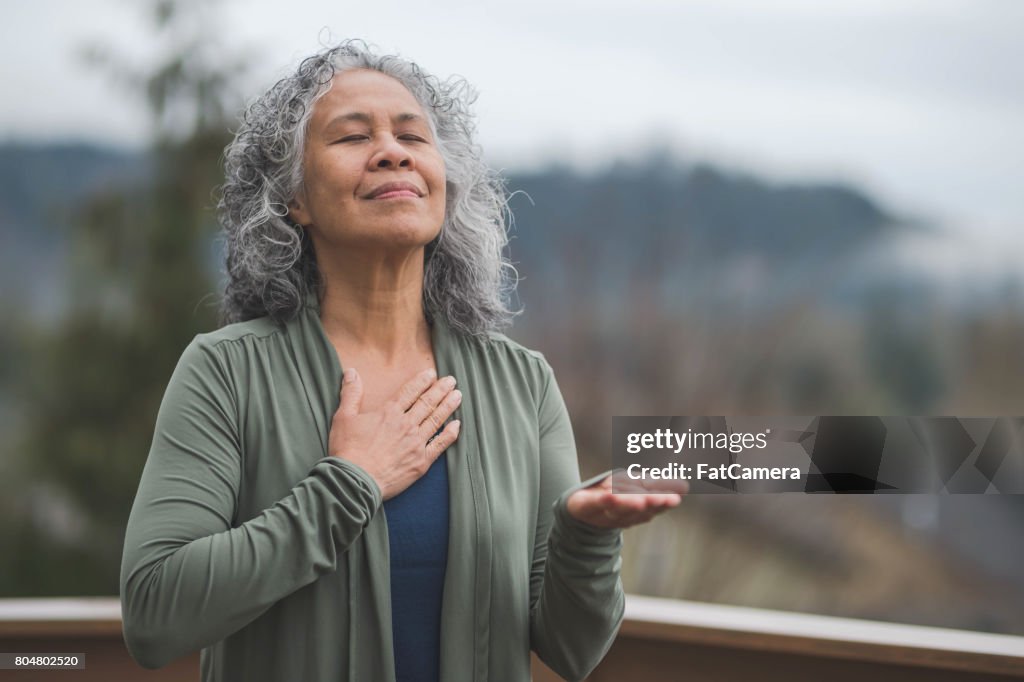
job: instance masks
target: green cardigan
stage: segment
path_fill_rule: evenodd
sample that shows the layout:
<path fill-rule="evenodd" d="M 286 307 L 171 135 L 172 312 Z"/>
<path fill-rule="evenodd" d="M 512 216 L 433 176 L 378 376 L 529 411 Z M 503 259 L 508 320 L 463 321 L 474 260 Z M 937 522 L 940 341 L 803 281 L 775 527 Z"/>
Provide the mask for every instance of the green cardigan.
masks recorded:
<path fill-rule="evenodd" d="M 157 668 L 201 648 L 202 681 L 393 682 L 388 529 L 378 485 L 360 466 L 326 455 L 330 421 L 339 404 L 342 366 L 322 327 L 316 297 L 311 295 L 295 319 L 281 327 L 264 317 L 196 336 L 183 352 L 160 406 L 153 441 L 129 518 L 120 575 L 124 637 L 131 655 L 145 668 Z M 570 491 L 597 482 L 604 474 L 581 484 L 571 423 L 551 369 L 544 357 L 497 333 L 482 341 L 458 333 L 436 318 L 431 331 L 438 376 L 454 374 L 465 397 L 455 416 L 463 421 L 459 439 L 446 451 L 450 490 L 450 535 L 441 620 L 441 678 L 447 682 L 530 680 L 530 650 L 569 681 L 584 678 L 602 659 L 617 633 L 625 608 L 620 576 L 621 531 L 596 529 L 569 516 L 564 503 Z"/>

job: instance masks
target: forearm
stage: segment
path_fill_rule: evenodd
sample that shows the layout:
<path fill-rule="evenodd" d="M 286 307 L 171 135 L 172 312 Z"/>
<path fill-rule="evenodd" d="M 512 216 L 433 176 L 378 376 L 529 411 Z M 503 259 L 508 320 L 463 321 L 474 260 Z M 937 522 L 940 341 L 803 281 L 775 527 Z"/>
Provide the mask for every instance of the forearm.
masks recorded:
<path fill-rule="evenodd" d="M 541 659 L 555 671 L 569 680 L 582 679 L 593 670 L 611 646 L 622 620 L 624 609 L 624 594 L 620 578 L 622 531 L 598 529 L 575 519 L 567 512 L 566 501 L 570 490 L 564 493 L 554 505 L 540 595 L 531 613 L 531 645 Z"/>
<path fill-rule="evenodd" d="M 145 667 L 154 668 L 220 640 L 245 626 L 282 598 L 338 567 L 340 557 L 361 534 L 381 504 L 380 490 L 363 469 L 337 459 L 325 458 L 278 503 L 237 527 L 190 540 L 173 537 L 175 521 L 175 514 L 188 514 L 189 501 L 162 496 L 155 488 L 133 510 L 127 533 L 121 573 L 121 591 L 125 640 L 132 656 Z"/>

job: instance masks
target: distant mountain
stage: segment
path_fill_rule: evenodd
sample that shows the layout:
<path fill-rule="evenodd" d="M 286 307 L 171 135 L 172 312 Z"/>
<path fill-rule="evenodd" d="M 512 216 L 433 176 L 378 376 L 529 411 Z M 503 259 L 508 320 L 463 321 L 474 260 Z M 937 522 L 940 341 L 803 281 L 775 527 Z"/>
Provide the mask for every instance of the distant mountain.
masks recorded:
<path fill-rule="evenodd" d="M 703 163 L 692 167 L 671 166 L 668 162 L 646 166 L 617 165 L 599 176 L 587 177 L 556 169 L 516 176 L 509 185 L 531 197 L 533 204 L 518 196 L 512 201 L 520 224 L 529 223 L 519 234 L 522 240 L 547 246 L 600 237 L 605 249 L 637 250 L 640 242 L 702 249 L 702 260 L 754 252 L 775 259 L 788 260 L 807 251 L 832 252 L 873 237 L 897 220 L 867 196 L 849 187 L 831 184 L 811 185 L 778 185 L 747 175 L 731 173 Z"/>
<path fill-rule="evenodd" d="M 53 211 L 66 207 L 91 191 L 99 190 L 111 184 L 133 179 L 137 181 L 145 179 L 138 176 L 148 166 L 141 154 L 117 151 L 110 148 L 83 143 L 47 145 L 9 144 L 0 145 L 0 213 L 5 221 L 10 220 L 22 225 L 43 225 L 58 217 Z"/>
<path fill-rule="evenodd" d="M 149 166 L 143 155 L 121 152 L 104 147 L 82 143 L 45 145 L 10 144 L 0 145 L 0 300 L 21 305 L 44 317 L 52 315 L 60 304 L 67 249 L 66 230 L 70 227 L 76 206 L 86 195 L 128 182 L 145 183 Z"/>
<path fill-rule="evenodd" d="M 756 305 L 768 312 L 773 303 L 789 300 L 809 287 L 838 296 L 851 257 L 907 223 L 855 188 L 834 184 L 780 184 L 702 164 L 686 167 L 667 160 L 645 165 L 620 164 L 603 173 L 587 177 L 559 168 L 514 176 L 508 186 L 517 193 L 509 203 L 516 217 L 511 253 L 524 279 L 520 288 L 521 298 L 536 310 L 551 300 L 551 310 L 565 309 L 566 297 L 574 301 L 599 300 L 613 312 L 638 290 L 654 292 L 661 298 L 652 305 L 673 309 L 689 297 L 713 306 Z M 850 278 L 863 282 L 863 276 L 851 274 Z"/>
<path fill-rule="evenodd" d="M 770 275 L 768 285 L 757 284 L 761 294 L 785 291 L 786 283 L 806 283 L 806 269 L 832 269 L 834 262 L 898 224 L 898 219 L 865 194 L 841 185 L 783 185 L 703 164 L 688 167 L 662 159 L 648 165 L 620 164 L 592 177 L 561 168 L 519 173 L 507 179 L 515 221 L 510 252 L 524 277 L 520 296 L 538 299 L 598 292 L 611 299 L 639 278 L 669 290 L 686 291 L 700 285 L 703 296 L 727 291 L 730 280 Z M 86 144 L 44 145 L 0 144 L 0 289 L 7 300 L 26 300 L 29 307 L 43 314 L 59 305 L 67 230 L 77 203 L 90 194 L 125 183 L 145 183 L 149 166 L 144 156 Z M 534 289 L 534 283 L 544 283 L 544 291 Z"/>

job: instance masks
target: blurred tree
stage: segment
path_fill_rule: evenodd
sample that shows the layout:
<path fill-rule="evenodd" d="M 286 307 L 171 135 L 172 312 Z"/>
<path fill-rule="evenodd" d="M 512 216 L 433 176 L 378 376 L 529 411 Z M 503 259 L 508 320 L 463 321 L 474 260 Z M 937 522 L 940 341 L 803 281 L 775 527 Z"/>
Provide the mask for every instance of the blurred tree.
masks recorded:
<path fill-rule="evenodd" d="M 132 182 L 92 197 L 83 205 L 69 238 L 72 244 L 71 307 L 59 326 L 32 339 L 34 364 L 23 373 L 28 414 L 21 452 L 31 454 L 21 465 L 33 489 L 26 492 L 28 522 L 6 532 L 6 565 L 0 567 L 2 593 L 23 596 L 70 594 L 116 594 L 124 527 L 151 441 L 156 413 L 168 379 L 181 352 L 195 334 L 217 327 L 211 268 L 216 222 L 212 192 L 221 179 L 220 155 L 229 140 L 230 114 L 239 111 L 241 99 L 231 89 L 245 62 L 239 57 L 229 62 L 220 53 L 208 2 L 158 0 L 147 7 L 161 60 L 148 70 L 132 70 L 137 61 L 98 47 L 88 48 L 86 58 L 118 77 L 135 96 L 143 96 L 153 123 L 149 173 Z"/>
<path fill-rule="evenodd" d="M 867 367 L 877 385 L 885 390 L 889 398 L 889 405 L 880 413 L 929 414 L 947 389 L 943 375 L 945 365 L 939 355 L 931 326 L 938 316 L 930 300 L 928 290 L 918 286 L 901 285 L 880 288 L 872 297 L 865 312 L 864 333 L 864 349 Z"/>

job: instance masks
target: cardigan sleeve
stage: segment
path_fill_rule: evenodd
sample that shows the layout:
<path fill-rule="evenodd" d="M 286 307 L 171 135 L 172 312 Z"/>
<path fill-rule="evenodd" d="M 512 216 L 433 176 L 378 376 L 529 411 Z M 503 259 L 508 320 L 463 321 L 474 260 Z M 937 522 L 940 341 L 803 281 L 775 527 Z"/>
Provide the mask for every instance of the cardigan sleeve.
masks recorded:
<path fill-rule="evenodd" d="M 371 477 L 356 464 L 327 456 L 315 462 L 307 477 L 297 482 L 286 496 L 251 520 L 234 526 L 242 467 L 236 391 L 216 346 L 197 336 L 183 353 L 170 380 L 158 412 L 153 440 L 129 517 L 122 556 L 120 586 L 124 637 L 130 654 L 145 668 L 158 668 L 183 655 L 211 645 L 247 625 L 282 598 L 338 567 L 339 557 L 356 540 L 382 503 L 380 490 Z"/>
<path fill-rule="evenodd" d="M 598 665 L 612 644 L 623 618 L 625 597 L 620 577 L 622 530 L 601 529 L 573 518 L 567 511 L 566 501 L 574 490 L 598 483 L 607 473 L 580 483 L 575 443 L 568 413 L 550 367 L 544 362 L 546 379 L 539 406 L 540 454 L 540 495 L 531 574 L 531 598 L 530 625 L 531 647 L 552 670 L 568 680 L 582 680 Z"/>

